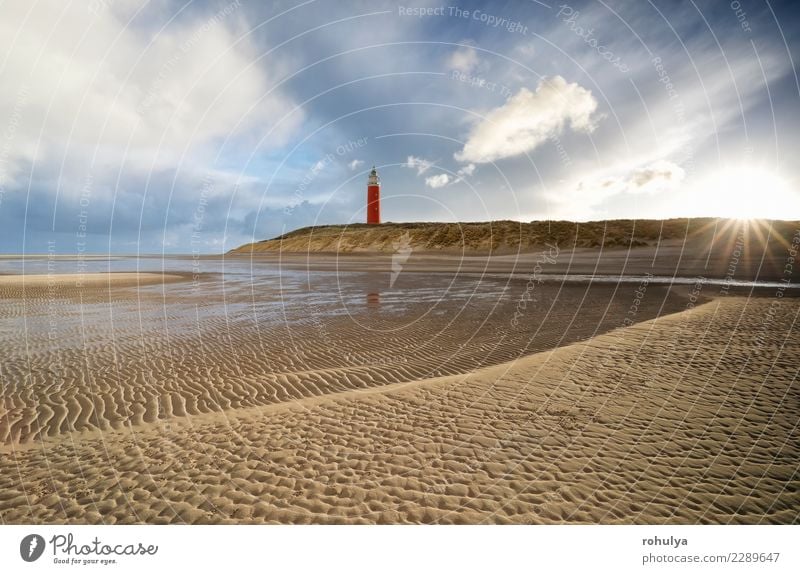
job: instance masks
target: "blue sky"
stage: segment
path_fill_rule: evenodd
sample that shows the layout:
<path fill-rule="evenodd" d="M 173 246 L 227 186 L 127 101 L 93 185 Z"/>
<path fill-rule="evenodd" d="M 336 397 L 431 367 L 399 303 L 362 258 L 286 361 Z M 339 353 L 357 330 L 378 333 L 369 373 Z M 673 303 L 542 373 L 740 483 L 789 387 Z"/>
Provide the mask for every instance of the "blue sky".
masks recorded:
<path fill-rule="evenodd" d="M 142 2 L 105 0 L 69 4 L 49 0 L 33 3 L 5 3 L 0 9 L 0 252 L 216 253 L 307 224 L 362 222 L 367 172 L 374 163 L 382 175 L 384 221 L 454 221 L 558 219 L 653 218 L 708 215 L 800 219 L 797 154 L 800 123 L 800 85 L 797 78 L 799 10 L 789 2 L 572 2 L 412 2 L 405 4 L 369 1 L 203 2 Z"/>

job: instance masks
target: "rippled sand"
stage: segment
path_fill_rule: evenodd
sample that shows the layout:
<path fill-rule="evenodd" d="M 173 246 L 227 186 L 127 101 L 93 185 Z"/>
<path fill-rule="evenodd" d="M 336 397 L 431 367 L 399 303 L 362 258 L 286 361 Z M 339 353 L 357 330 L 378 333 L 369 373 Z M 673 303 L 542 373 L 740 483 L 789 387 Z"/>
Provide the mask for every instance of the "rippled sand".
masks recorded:
<path fill-rule="evenodd" d="M 620 327 L 635 297 L 634 289 L 543 287 L 516 328 L 509 325 L 519 301 L 520 285 L 489 284 L 482 293 L 449 303 L 434 299 L 405 302 L 376 297 L 342 303 L 348 313 L 313 312 L 327 303 L 300 299 L 307 313 L 298 313 L 288 298 L 273 310 L 251 306 L 259 287 L 222 290 L 222 314 L 211 282 L 197 295 L 175 284 L 167 295 L 161 286 L 97 294 L 91 305 L 74 306 L 75 299 L 91 300 L 91 293 L 64 288 L 59 299 L 31 296 L 22 305 L 3 302 L 3 399 L 0 426 L 3 453 L 0 476 L 0 518 L 4 522 L 154 523 L 281 522 L 680 522 L 797 522 L 800 516 L 797 469 L 800 443 L 795 321 L 800 302 L 791 299 L 721 298 L 687 311 L 687 293 L 651 285 L 637 310 L 635 326 Z M 23 338 L 10 327 L 15 319 L 43 323 Z M 292 320 L 277 324 L 269 313 L 288 314 Z M 55 341 L 46 324 L 58 316 Z"/>

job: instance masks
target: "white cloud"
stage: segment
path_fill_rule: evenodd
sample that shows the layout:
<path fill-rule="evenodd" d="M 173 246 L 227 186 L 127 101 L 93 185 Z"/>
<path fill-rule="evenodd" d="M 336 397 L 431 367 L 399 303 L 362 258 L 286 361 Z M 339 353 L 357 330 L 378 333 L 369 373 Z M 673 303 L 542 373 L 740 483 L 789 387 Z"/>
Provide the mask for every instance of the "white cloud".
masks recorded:
<path fill-rule="evenodd" d="M 684 179 L 686 174 L 684 169 L 672 162 L 661 160 L 645 167 L 634 170 L 626 182 L 626 191 L 630 193 L 654 193 L 666 190 L 674 189 L 679 186 Z"/>
<path fill-rule="evenodd" d="M 547 205 L 546 217 L 580 220 L 628 216 L 642 217 L 644 212 L 650 217 L 660 217 L 658 210 L 684 192 L 689 184 L 685 169 L 673 161 L 657 158 L 648 152 L 626 160 L 620 160 L 607 167 L 585 171 L 568 180 L 561 180 L 542 195 Z M 603 210 L 602 206 L 608 205 L 615 204 L 639 207 L 629 213 L 618 211 L 611 215 Z M 542 212 L 535 217 L 543 217 Z"/>
<path fill-rule="evenodd" d="M 444 173 L 433 176 L 427 177 L 425 180 L 425 184 L 429 187 L 435 189 L 444 187 L 450 183 L 450 176 Z"/>
<path fill-rule="evenodd" d="M 8 117 L 18 105 L 17 96 L 23 89 L 25 96 L 12 150 L 7 158 L 9 164 L 30 161 L 29 150 L 36 149 L 37 162 L 58 171 L 59 182 L 82 181 L 90 170 L 100 190 L 105 182 L 112 186 L 124 165 L 127 175 L 151 173 L 156 170 L 176 168 L 206 172 L 222 140 L 229 149 L 246 140 L 248 145 L 274 128 L 267 141 L 270 146 L 283 144 L 302 120 L 302 113 L 290 113 L 295 104 L 279 90 L 270 91 L 283 70 L 274 61 L 253 65 L 259 53 L 241 33 L 243 18 L 236 1 L 180 18 L 161 30 L 128 23 L 129 2 L 96 3 L 93 10 L 82 4 L 45 0 L 29 5 L 6 6 L 0 22 L 0 51 L 4 56 L 0 77 L 0 117 Z M 61 185 L 61 196 L 65 198 L 81 186 Z"/>
<path fill-rule="evenodd" d="M 534 43 L 530 42 L 524 42 L 515 46 L 513 51 L 515 55 L 526 59 L 530 59 L 534 57 L 536 53 L 536 49 Z"/>
<path fill-rule="evenodd" d="M 363 160 L 354 159 L 354 160 L 349 163 L 348 166 L 351 171 L 355 171 L 359 167 L 364 164 Z"/>
<path fill-rule="evenodd" d="M 596 120 L 593 116 L 598 104 L 591 92 L 575 83 L 568 83 L 560 76 L 541 80 L 534 93 L 524 87 L 505 104 L 489 112 L 482 121 L 473 127 L 463 149 L 454 155 L 457 160 L 484 163 L 521 154 L 533 150 L 550 137 L 561 133 L 567 123 L 575 131 L 590 132 L 594 129 Z"/>
<path fill-rule="evenodd" d="M 320 160 L 314 164 L 310 170 L 312 175 L 315 176 L 319 174 L 326 166 L 327 162 L 324 160 Z"/>
<path fill-rule="evenodd" d="M 457 70 L 466 74 L 472 73 L 478 66 L 480 62 L 478 55 L 475 49 L 471 47 L 460 47 L 449 56 L 447 60 L 448 69 Z"/>
<path fill-rule="evenodd" d="M 475 169 L 476 166 L 471 163 L 461 168 L 457 172 L 459 176 L 470 176 L 474 173 Z"/>
<path fill-rule="evenodd" d="M 417 169 L 417 175 L 421 175 L 428 171 L 435 163 L 422 158 L 418 158 L 414 156 L 408 156 L 407 162 L 405 166 L 411 169 Z"/>
<path fill-rule="evenodd" d="M 443 173 L 431 176 L 425 178 L 425 185 L 431 188 L 436 189 L 455 184 L 464 181 L 465 178 L 473 174 L 476 166 L 473 164 L 469 164 L 459 169 L 458 169 L 455 176 L 445 173 Z M 433 164 L 428 161 L 423 172 L 428 170 Z"/>
<path fill-rule="evenodd" d="M 651 194 L 678 189 L 685 178 L 685 170 L 675 163 L 664 160 L 660 160 L 643 166 L 634 167 L 624 172 L 612 175 L 607 173 L 596 174 L 582 179 L 578 182 L 577 190 L 597 200 L 621 193 L 636 194 L 644 193 Z"/>

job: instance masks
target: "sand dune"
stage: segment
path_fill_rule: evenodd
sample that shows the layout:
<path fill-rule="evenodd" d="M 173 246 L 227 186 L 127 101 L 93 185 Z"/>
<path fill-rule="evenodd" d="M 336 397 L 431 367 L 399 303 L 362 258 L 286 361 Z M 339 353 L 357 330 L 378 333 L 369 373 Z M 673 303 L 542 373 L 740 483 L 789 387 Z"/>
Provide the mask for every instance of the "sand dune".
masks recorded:
<path fill-rule="evenodd" d="M 146 406 L 138 407 L 118 430 L 74 432 L 69 424 L 49 424 L 27 448 L 6 444 L 0 474 L 0 518 L 3 522 L 176 523 L 308 522 L 545 523 L 576 522 L 631 523 L 795 523 L 800 520 L 797 463 L 800 453 L 795 319 L 800 311 L 800 300 L 722 298 L 690 310 L 601 334 L 593 338 L 473 372 L 371 387 L 368 393 L 345 386 L 323 396 L 293 398 L 265 406 L 227 405 L 219 412 L 154 420 Z M 136 389 L 65 398 L 65 404 L 50 406 L 59 421 L 88 411 L 94 400 L 94 421 L 113 408 L 103 396 L 143 404 L 138 396 L 153 385 L 146 377 Z M 201 392 L 195 402 L 176 410 L 200 412 Z M 11 398 L 12 410 L 25 402 L 23 391 Z M 18 411 L 31 419 L 41 417 L 28 407 Z"/>
<path fill-rule="evenodd" d="M 463 224 L 410 223 L 380 225 L 326 226 L 296 230 L 281 237 L 242 246 L 230 252 L 227 259 L 290 266 L 299 269 L 357 269 L 377 271 L 389 269 L 398 262 L 396 255 L 401 252 L 403 272 L 494 273 L 525 273 L 556 244 L 560 255 L 543 270 L 545 274 L 574 274 L 626 276 L 650 273 L 660 276 L 698 277 L 745 281 L 800 281 L 800 268 L 786 265 L 790 247 L 800 241 L 798 225 L 792 222 L 743 221 L 707 219 L 640 221 L 624 220 L 582 223 L 562 222 L 498 222 Z"/>
<path fill-rule="evenodd" d="M 326 258 L 338 266 L 359 260 L 357 256 L 390 257 L 399 252 L 413 253 L 412 259 L 420 260 L 420 256 L 447 255 L 436 263 L 447 266 L 455 260 L 458 266 L 474 264 L 476 256 L 491 255 L 483 264 L 492 266 L 504 257 L 514 264 L 524 262 L 524 256 L 534 256 L 552 245 L 558 245 L 561 251 L 559 262 L 545 272 L 630 274 L 640 272 L 670 275 L 725 277 L 733 267 L 737 279 L 784 279 L 787 248 L 797 236 L 800 222 L 782 221 L 747 221 L 713 218 L 690 218 L 661 220 L 614 220 L 589 222 L 545 221 L 522 222 L 502 221 L 458 223 L 386 223 L 379 226 L 360 224 L 315 226 L 295 230 L 275 238 L 244 245 L 230 251 L 228 255 L 258 257 L 278 256 L 292 260 L 304 254 L 311 266 L 327 259 L 314 256 L 320 253 L 336 254 L 337 258 Z M 789 278 L 797 280 L 800 272 L 792 271 Z"/>

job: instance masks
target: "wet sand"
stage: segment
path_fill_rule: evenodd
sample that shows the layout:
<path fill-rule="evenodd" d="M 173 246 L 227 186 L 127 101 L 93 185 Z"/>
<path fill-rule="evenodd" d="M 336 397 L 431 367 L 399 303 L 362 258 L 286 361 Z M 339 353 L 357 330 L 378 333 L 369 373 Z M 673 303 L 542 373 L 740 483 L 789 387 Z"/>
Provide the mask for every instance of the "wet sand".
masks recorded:
<path fill-rule="evenodd" d="M 44 284 L 15 296 L 16 286 L 0 284 L 3 399 L 0 409 L 0 520 L 5 523 L 433 522 L 500 523 L 600 522 L 605 523 L 795 523 L 800 520 L 797 337 L 795 325 L 800 299 L 723 297 L 714 292 L 655 285 L 564 285 L 510 280 L 401 275 L 391 290 L 372 292 L 371 274 L 359 275 L 335 296 L 318 298 L 348 278 L 328 273 L 308 277 L 308 292 L 299 288 L 274 300 L 276 288 L 263 282 L 229 281 L 215 275 L 146 287 L 63 286 L 55 298 Z"/>
<path fill-rule="evenodd" d="M 7 298 L 21 298 L 25 296 L 22 288 L 26 286 L 35 287 L 46 286 L 50 288 L 65 289 L 86 287 L 127 287 L 167 283 L 185 280 L 187 275 L 175 274 L 165 274 L 142 272 L 121 272 L 117 273 L 26 274 L 12 275 L 0 275 L 0 287 L 4 289 L 3 296 Z"/>
<path fill-rule="evenodd" d="M 561 275 L 568 274 L 622 276 L 650 274 L 666 277 L 704 277 L 710 279 L 724 279 L 730 275 L 737 280 L 758 281 L 800 280 L 800 269 L 793 267 L 787 275 L 786 268 L 788 254 L 786 250 L 769 254 L 758 251 L 738 251 L 735 246 L 712 253 L 702 244 L 686 244 L 682 241 L 670 240 L 656 245 L 631 248 L 572 248 L 562 245 L 555 260 L 542 267 L 544 275 Z M 439 254 L 430 252 L 414 251 L 403 265 L 403 273 L 451 273 L 528 275 L 535 266 L 551 249 L 543 244 L 540 249 L 530 252 L 511 254 L 480 255 L 467 253 L 459 254 Z M 228 255 L 227 259 L 253 261 L 259 263 L 273 262 L 297 269 L 326 270 L 356 270 L 388 272 L 391 268 L 393 259 L 391 254 L 350 253 L 322 255 L 314 253 L 257 253 L 253 255 Z"/>

